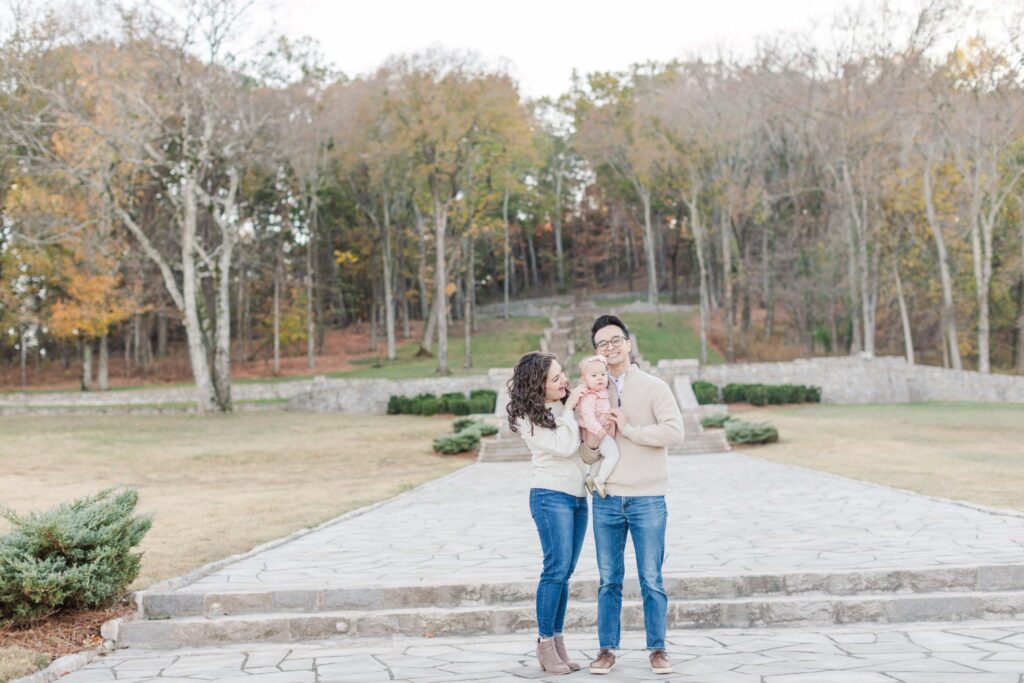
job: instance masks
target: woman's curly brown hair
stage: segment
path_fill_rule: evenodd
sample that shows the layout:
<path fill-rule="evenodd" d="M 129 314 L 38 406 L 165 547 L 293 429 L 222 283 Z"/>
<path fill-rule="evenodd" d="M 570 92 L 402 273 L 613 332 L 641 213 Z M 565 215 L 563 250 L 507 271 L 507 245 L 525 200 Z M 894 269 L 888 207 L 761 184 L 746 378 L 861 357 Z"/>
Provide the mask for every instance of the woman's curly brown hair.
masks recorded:
<path fill-rule="evenodd" d="M 555 354 L 540 352 L 530 352 L 522 356 L 514 368 L 512 377 L 507 384 L 509 399 L 506 408 L 510 430 L 516 432 L 516 422 L 521 418 L 526 418 L 531 426 L 531 433 L 534 426 L 554 429 L 556 425 L 551 411 L 545 404 L 547 379 L 551 364 L 555 359 Z"/>

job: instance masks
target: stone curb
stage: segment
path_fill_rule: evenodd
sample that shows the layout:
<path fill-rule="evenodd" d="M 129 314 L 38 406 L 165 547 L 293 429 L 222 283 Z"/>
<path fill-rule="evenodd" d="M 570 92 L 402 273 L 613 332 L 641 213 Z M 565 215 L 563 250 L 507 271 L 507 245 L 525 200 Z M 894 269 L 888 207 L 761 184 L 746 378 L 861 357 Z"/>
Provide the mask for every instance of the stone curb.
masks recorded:
<path fill-rule="evenodd" d="M 24 677 L 14 679 L 9 683 L 50 683 L 69 673 L 76 671 L 87 665 L 101 652 L 107 651 L 113 647 L 104 647 L 88 650 L 73 654 L 63 656 L 50 663 L 46 668 Z"/>
<path fill-rule="evenodd" d="M 537 628 L 533 603 L 502 607 L 478 606 L 448 610 L 426 609 L 403 609 L 387 611 L 346 611 L 311 614 L 260 614 L 212 619 L 197 617 L 179 620 L 137 621 L 125 624 L 122 640 L 127 647 L 170 649 L 244 642 L 313 640 L 340 637 L 353 638 L 420 635 L 429 636 L 470 636 L 527 632 Z M 668 612 L 668 628 L 709 628 L 812 627 L 861 623 L 896 623 L 990 619 L 1018 619 L 1024 615 L 1024 592 L 1000 593 L 906 594 L 834 597 L 815 595 L 796 598 L 670 601 Z M 565 625 L 568 631 L 590 630 L 597 626 L 597 602 L 570 605 Z M 640 600 L 623 601 L 622 627 L 630 631 L 643 628 L 643 606 Z"/>
<path fill-rule="evenodd" d="M 343 610 L 441 609 L 480 606 L 502 607 L 533 600 L 536 584 L 532 581 L 454 584 L 429 584 L 389 587 L 372 586 L 330 589 L 300 588 L 279 590 L 148 593 L 143 597 L 141 616 L 148 620 L 268 613 L 318 613 Z M 1011 591 L 1024 591 L 1024 565 L 1018 564 L 960 566 L 766 574 L 732 574 L 665 577 L 665 589 L 675 599 L 700 600 L 819 595 L 834 596 Z M 599 582 L 594 579 L 572 581 L 570 588 L 572 600 L 592 601 L 597 599 Z M 639 583 L 632 578 L 624 582 L 624 599 L 639 599 Z"/>

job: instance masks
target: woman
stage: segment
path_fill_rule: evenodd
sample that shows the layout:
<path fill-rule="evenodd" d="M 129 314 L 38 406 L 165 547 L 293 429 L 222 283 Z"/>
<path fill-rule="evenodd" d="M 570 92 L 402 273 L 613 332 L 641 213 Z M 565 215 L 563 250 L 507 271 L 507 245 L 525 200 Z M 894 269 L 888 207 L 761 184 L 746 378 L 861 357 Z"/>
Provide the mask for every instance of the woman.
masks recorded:
<path fill-rule="evenodd" d="M 569 579 L 577 563 L 588 523 L 588 509 L 585 486 L 586 467 L 580 457 L 580 433 L 573 411 L 585 388 L 581 386 L 568 393 L 568 380 L 552 353 L 530 352 L 520 359 L 508 384 L 509 401 L 506 407 L 510 429 L 520 434 L 532 453 L 531 470 L 530 509 L 538 531 L 543 553 L 543 567 L 536 595 L 538 634 L 537 655 L 542 668 L 550 674 L 566 674 L 581 668 L 567 656 L 562 634 L 569 593 Z"/>

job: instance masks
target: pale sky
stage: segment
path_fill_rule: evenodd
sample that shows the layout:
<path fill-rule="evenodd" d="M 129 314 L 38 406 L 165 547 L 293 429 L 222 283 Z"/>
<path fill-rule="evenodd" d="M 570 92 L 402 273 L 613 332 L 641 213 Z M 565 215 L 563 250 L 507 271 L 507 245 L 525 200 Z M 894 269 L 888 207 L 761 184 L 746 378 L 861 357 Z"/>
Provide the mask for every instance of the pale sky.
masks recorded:
<path fill-rule="evenodd" d="M 372 71 L 392 54 L 413 52 L 435 44 L 475 51 L 489 61 L 506 60 L 526 96 L 557 95 L 568 89 L 573 66 L 582 71 L 621 70 L 633 63 L 652 59 L 661 61 L 714 52 L 720 45 L 734 52 L 749 53 L 758 36 L 784 31 L 809 29 L 849 3 L 842 0 L 502 0 L 268 0 L 273 4 L 264 10 L 276 29 L 291 36 L 308 35 L 318 39 L 328 60 L 350 77 Z M 908 9 L 918 6 L 917 0 L 891 0 L 894 6 Z"/>

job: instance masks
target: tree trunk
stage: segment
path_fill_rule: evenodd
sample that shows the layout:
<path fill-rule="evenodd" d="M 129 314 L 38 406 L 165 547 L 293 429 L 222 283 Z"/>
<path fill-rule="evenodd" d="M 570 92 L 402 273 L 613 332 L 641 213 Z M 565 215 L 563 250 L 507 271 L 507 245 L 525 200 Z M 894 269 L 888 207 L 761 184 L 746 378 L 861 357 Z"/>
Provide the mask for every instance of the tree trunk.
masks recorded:
<path fill-rule="evenodd" d="M 100 391 L 107 391 L 109 388 L 109 343 L 108 334 L 104 333 L 99 339 L 99 363 L 97 377 L 97 386 Z"/>
<path fill-rule="evenodd" d="M 435 275 L 436 285 L 435 297 L 436 302 L 438 349 L 436 374 L 441 376 L 450 375 L 448 363 L 448 327 L 447 278 L 445 256 L 445 246 L 447 223 L 447 206 L 434 191 L 434 208 L 436 257 Z"/>
<path fill-rule="evenodd" d="M 236 329 L 238 338 L 236 342 L 236 363 L 242 363 L 245 359 L 245 345 L 246 338 L 244 332 L 244 317 L 246 310 L 246 304 L 245 300 L 246 290 L 246 272 L 244 264 L 240 262 L 238 273 L 236 300 Z"/>
<path fill-rule="evenodd" d="M 726 354 L 728 362 L 733 363 L 735 356 L 734 305 L 733 296 L 731 222 L 728 211 L 722 210 L 720 218 L 721 224 L 720 228 L 722 259 L 723 311 L 726 330 L 727 344 Z"/>
<path fill-rule="evenodd" d="M 526 234 L 530 260 L 530 268 L 535 289 L 539 289 L 541 284 L 540 280 L 537 253 L 534 237 L 534 229 L 523 227 Z"/>
<path fill-rule="evenodd" d="M 504 271 L 503 294 L 503 315 L 504 319 L 508 320 L 510 316 L 510 271 L 511 257 L 510 234 L 510 227 L 508 217 L 508 208 L 510 193 L 506 188 L 504 195 L 502 208 L 503 224 L 503 267 Z"/>
<path fill-rule="evenodd" d="M 311 230 L 306 247 L 306 264 L 305 281 L 306 293 L 307 369 L 315 369 L 315 330 L 316 322 L 314 314 L 314 293 L 313 264 L 312 254 L 314 237 Z"/>
<path fill-rule="evenodd" d="M 414 213 L 419 239 L 418 266 L 418 284 L 420 296 L 420 308 L 421 318 L 426 321 L 431 311 L 427 285 L 427 251 L 426 240 L 427 236 L 425 222 L 420 212 L 417 204 L 413 202 Z M 426 336 L 426 341 L 420 346 L 429 353 L 430 349 L 430 338 Z"/>
<path fill-rule="evenodd" d="M 92 359 L 93 353 L 92 340 L 86 339 L 82 339 L 82 370 L 81 387 L 82 391 L 88 391 L 92 390 L 93 386 Z"/>
<path fill-rule="evenodd" d="M 473 238 L 467 234 L 464 238 L 464 246 L 467 269 L 467 274 L 465 279 L 464 314 L 464 340 L 465 350 L 463 368 L 468 369 L 473 367 L 472 354 L 473 291 L 475 287 L 474 256 Z"/>
<path fill-rule="evenodd" d="M 1024 374 L 1024 217 L 1019 222 L 1019 232 L 1021 252 L 1021 273 L 1018 288 L 1018 302 L 1019 312 L 1017 328 L 1016 367 L 1017 372 Z M 1024 208 L 1024 202 L 1022 202 L 1022 208 Z"/>
<path fill-rule="evenodd" d="M 908 363 L 915 364 L 915 359 L 912 332 L 908 311 L 905 299 L 899 270 L 898 263 L 894 263 L 893 270 L 902 324 L 905 349 L 905 356 Z"/>
<path fill-rule="evenodd" d="M 556 262 L 558 282 L 558 292 L 565 292 L 566 286 L 562 232 L 562 187 L 563 177 L 560 163 L 556 165 L 555 180 L 555 209 L 553 218 L 553 222 L 556 254 Z"/>
<path fill-rule="evenodd" d="M 276 261 L 273 285 L 273 361 L 272 366 L 274 375 L 279 375 L 281 367 L 280 348 L 280 339 L 282 272 L 280 250 L 277 256 Z"/>
<path fill-rule="evenodd" d="M 214 350 L 213 381 L 217 406 L 221 412 L 231 412 L 233 407 L 231 393 L 231 315 L 230 304 L 231 294 L 230 270 L 234 245 L 234 234 L 223 229 L 220 250 L 218 257 L 216 275 L 217 292 L 215 308 L 216 313 Z"/>
<path fill-rule="evenodd" d="M 392 284 L 392 253 L 389 203 L 386 195 L 383 201 L 383 222 L 381 227 L 383 232 L 383 289 L 387 355 L 388 360 L 397 359 L 395 331 L 395 310 Z"/>
<path fill-rule="evenodd" d="M 647 300 L 650 305 L 657 306 L 658 302 L 658 286 L 654 235 L 651 217 L 651 203 L 650 190 L 645 185 L 637 183 L 637 188 L 642 204 L 644 219 L 644 228 L 643 239 L 647 272 Z"/>
<path fill-rule="evenodd" d="M 704 230 L 700 218 L 698 201 L 699 197 L 699 187 L 695 187 L 691 192 L 690 200 L 686 200 L 690 214 L 691 228 L 693 232 L 699 273 L 699 300 L 701 364 L 708 365 L 708 332 L 710 312 L 707 271 L 704 248 Z"/>
<path fill-rule="evenodd" d="M 166 311 L 160 311 L 157 315 L 157 358 L 165 358 L 167 354 L 168 330 L 168 317 Z"/>
<path fill-rule="evenodd" d="M 942 292 L 942 305 L 940 315 L 940 326 L 943 331 L 943 338 L 952 368 L 962 370 L 962 360 L 960 354 L 954 307 L 952 281 L 944 236 L 935 208 L 931 176 L 931 160 L 926 158 L 923 176 L 923 190 L 927 219 L 936 245 Z"/>
<path fill-rule="evenodd" d="M 214 407 L 214 390 L 212 384 L 206 345 L 198 306 L 200 293 L 198 287 L 199 283 L 196 267 L 197 201 L 194 177 L 190 174 L 185 175 L 182 191 L 182 197 L 184 204 L 181 251 L 182 265 L 182 299 L 189 356 L 194 379 L 196 383 L 197 409 L 200 414 L 212 411 Z"/>
<path fill-rule="evenodd" d="M 848 287 L 850 292 L 851 302 L 849 314 L 852 327 L 850 350 L 851 355 L 859 354 L 863 350 L 861 334 L 859 310 L 859 279 L 857 271 L 857 258 L 856 239 L 852 223 L 847 218 L 846 233 L 848 244 L 848 274 L 849 280 Z"/>
<path fill-rule="evenodd" d="M 402 319 L 402 329 L 403 339 L 408 340 L 411 336 L 409 302 L 407 292 L 407 286 L 403 255 L 403 230 L 399 227 L 396 234 L 396 288 L 399 311 Z"/>
<path fill-rule="evenodd" d="M 23 387 L 27 386 L 27 341 L 26 337 L 27 325 L 20 325 L 19 346 L 20 380 L 21 386 Z"/>

